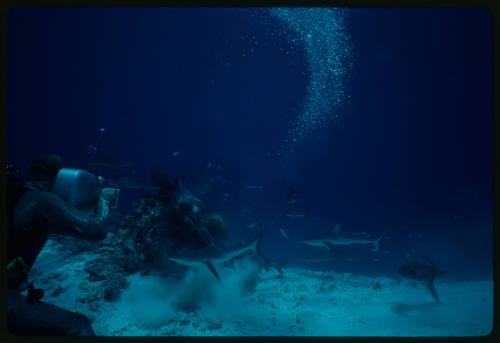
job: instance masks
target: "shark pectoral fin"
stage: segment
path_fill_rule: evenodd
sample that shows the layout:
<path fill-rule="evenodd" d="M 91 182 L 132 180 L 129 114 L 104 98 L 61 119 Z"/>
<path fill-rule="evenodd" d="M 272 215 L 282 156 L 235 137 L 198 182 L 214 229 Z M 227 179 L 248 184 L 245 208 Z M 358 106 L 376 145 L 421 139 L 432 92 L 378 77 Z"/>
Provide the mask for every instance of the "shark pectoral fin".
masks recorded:
<path fill-rule="evenodd" d="M 432 280 L 426 284 L 427 289 L 428 289 L 435 300 L 439 303 L 440 303 L 440 300 L 437 291 L 435 287 L 434 281 Z"/>
<path fill-rule="evenodd" d="M 220 283 L 220 278 L 218 273 L 214 266 L 211 262 L 207 261 L 206 263 L 205 261 L 205 264 L 208 268 L 213 274 Z"/>
<path fill-rule="evenodd" d="M 255 238 L 254 242 L 251 245 L 251 249 L 258 255 L 262 255 L 261 243 L 263 235 L 263 230 L 259 230 L 256 235 Z"/>

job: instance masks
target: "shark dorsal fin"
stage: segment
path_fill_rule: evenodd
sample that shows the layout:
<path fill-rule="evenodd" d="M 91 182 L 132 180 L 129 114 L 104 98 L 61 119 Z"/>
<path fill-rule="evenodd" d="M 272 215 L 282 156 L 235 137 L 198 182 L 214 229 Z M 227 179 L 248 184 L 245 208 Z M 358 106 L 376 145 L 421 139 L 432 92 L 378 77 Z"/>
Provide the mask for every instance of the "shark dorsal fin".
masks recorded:
<path fill-rule="evenodd" d="M 334 232 L 337 233 L 341 232 L 340 231 L 340 225 L 338 224 L 336 224 L 334 228 Z"/>

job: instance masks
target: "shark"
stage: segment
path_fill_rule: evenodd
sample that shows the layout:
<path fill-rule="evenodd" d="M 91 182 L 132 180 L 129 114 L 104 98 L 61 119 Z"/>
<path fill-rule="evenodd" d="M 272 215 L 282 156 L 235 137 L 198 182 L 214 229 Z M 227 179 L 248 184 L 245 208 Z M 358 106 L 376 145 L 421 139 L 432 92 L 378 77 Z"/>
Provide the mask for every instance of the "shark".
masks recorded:
<path fill-rule="evenodd" d="M 421 283 L 426 287 L 438 304 L 440 301 L 440 299 L 435 286 L 435 280 L 443 277 L 447 274 L 444 271 L 434 266 L 434 264 L 428 258 L 429 264 L 425 264 L 413 261 L 408 258 L 404 264 L 399 267 L 398 274 L 404 278 Z"/>
<path fill-rule="evenodd" d="M 309 237 L 301 241 L 301 243 L 312 246 L 321 247 L 331 250 L 337 245 L 351 245 L 358 244 L 365 245 L 369 244 L 373 245 L 373 251 L 378 251 L 380 242 L 385 236 L 387 229 L 379 238 L 372 240 L 368 239 L 341 232 L 340 229 L 340 225 L 336 224 L 332 232 Z"/>
<path fill-rule="evenodd" d="M 182 256 L 180 256 L 169 258 L 169 260 L 178 264 L 190 267 L 195 267 L 206 266 L 209 270 L 220 283 L 221 280 L 219 274 L 216 268 L 217 265 L 230 264 L 239 257 L 249 252 L 250 252 L 260 255 L 262 254 L 261 247 L 261 243 L 263 235 L 263 231 L 259 231 L 256 235 L 253 241 L 247 244 L 240 244 L 230 247 L 209 246 L 201 249 L 188 251 L 184 252 Z"/>
<path fill-rule="evenodd" d="M 177 190 L 174 195 L 175 206 L 177 210 L 181 210 L 186 211 L 189 213 L 196 213 L 200 212 L 202 205 L 202 201 L 186 188 L 183 183 L 180 177 L 178 179 Z"/>

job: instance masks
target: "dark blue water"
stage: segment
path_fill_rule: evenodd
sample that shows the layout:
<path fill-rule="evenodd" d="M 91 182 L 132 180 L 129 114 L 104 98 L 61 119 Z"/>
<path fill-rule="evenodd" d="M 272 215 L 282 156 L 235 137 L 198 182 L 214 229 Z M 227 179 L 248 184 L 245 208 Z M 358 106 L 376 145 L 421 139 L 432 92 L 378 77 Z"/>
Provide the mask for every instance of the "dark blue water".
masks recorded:
<path fill-rule="evenodd" d="M 282 31 L 277 20 L 261 20 L 262 11 L 232 9 L 17 9 L 9 13 L 8 128 L 8 159 L 25 173 L 31 160 L 50 151 L 61 155 L 69 167 L 83 167 L 87 161 L 131 164 L 122 174 L 144 180 L 152 169 L 159 169 L 174 177 L 195 168 L 226 180 L 204 198 L 211 209 L 227 218 L 233 240 L 247 239 L 254 231 L 246 225 L 256 222 L 264 224 L 266 254 L 279 259 L 288 257 L 298 265 L 373 275 L 394 275 L 406 253 L 414 250 L 430 257 L 454 279 L 485 279 L 492 275 L 492 19 L 486 10 L 408 9 L 352 9 L 346 18 L 346 27 L 353 48 L 348 62 L 353 63 L 345 82 L 346 99 L 336 111 L 341 116 L 306 136 L 291 153 L 279 149 L 306 99 L 310 68 L 305 48 L 291 47 L 287 35 L 275 34 Z M 374 238 L 388 228 L 388 240 L 381 241 L 381 253 L 372 253 L 368 247 L 342 247 L 331 252 L 297 243 L 309 233 L 332 230 L 337 222 L 345 231 L 370 232 Z M 301 194 L 294 207 L 287 203 L 287 191 L 291 186 L 299 188 Z M 289 239 L 280 236 L 279 227 L 287 231 Z M 305 214 L 297 219 L 285 214 Z M 89 150 L 89 145 L 98 146 L 96 151 Z M 130 210 L 124 201 L 122 211 Z M 325 259 L 319 264 L 308 261 Z"/>

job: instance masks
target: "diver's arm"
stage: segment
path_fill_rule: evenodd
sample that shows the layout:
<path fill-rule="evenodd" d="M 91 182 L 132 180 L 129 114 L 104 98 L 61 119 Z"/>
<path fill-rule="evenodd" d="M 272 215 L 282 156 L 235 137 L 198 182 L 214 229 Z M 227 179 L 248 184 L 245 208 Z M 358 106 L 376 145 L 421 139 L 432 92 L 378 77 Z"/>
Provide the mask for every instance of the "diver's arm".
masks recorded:
<path fill-rule="evenodd" d="M 103 220 L 97 217 L 93 217 L 79 210 L 59 197 L 49 192 L 43 192 L 35 208 L 35 219 L 41 227 L 51 233 L 58 233 L 75 235 L 91 241 L 98 241 L 104 239 L 107 233 L 104 229 Z"/>

